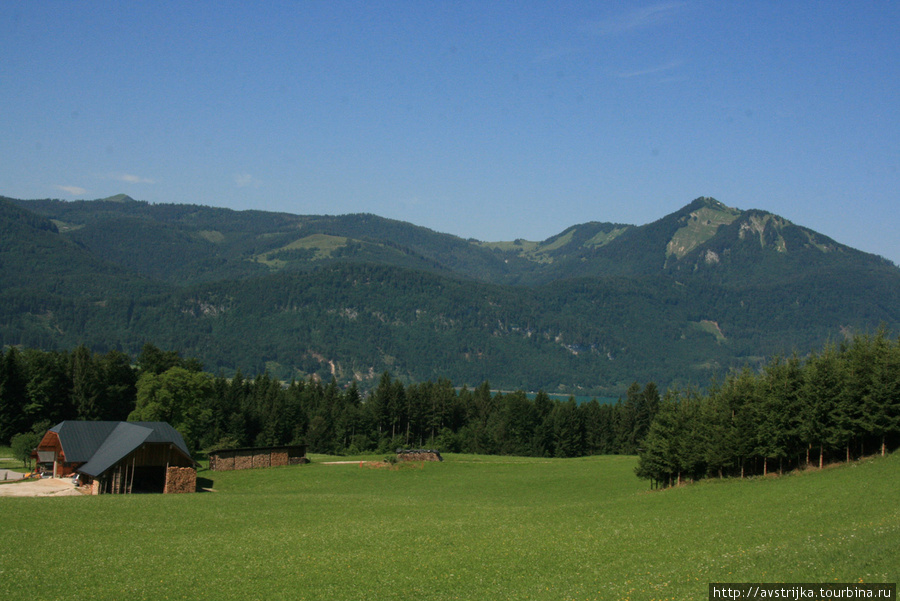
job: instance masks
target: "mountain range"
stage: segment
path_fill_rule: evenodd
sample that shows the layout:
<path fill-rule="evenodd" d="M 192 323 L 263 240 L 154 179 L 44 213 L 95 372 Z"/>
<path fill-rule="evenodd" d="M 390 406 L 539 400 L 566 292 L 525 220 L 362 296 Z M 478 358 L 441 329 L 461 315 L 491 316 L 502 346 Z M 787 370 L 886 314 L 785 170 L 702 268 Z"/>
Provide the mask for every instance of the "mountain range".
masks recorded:
<path fill-rule="evenodd" d="M 407 382 L 448 378 L 458 385 L 476 385 L 487 379 L 495 388 L 588 394 L 618 395 L 633 381 L 703 386 L 730 369 L 758 365 L 771 354 L 806 353 L 856 333 L 900 326 L 900 269 L 888 260 L 849 247 L 767 211 L 733 209 L 712 198 L 700 198 L 648 225 L 584 222 L 543 241 L 482 242 L 368 214 L 333 216 L 233 210 L 190 204 L 153 204 L 120 196 L 88 201 L 0 199 L 0 344 L 62 350 L 82 343 L 99 352 L 113 348 L 136 354 L 145 342 L 200 359 L 211 372 L 256 374 L 265 370 L 282 379 L 317 376 L 373 383 L 384 370 Z"/>

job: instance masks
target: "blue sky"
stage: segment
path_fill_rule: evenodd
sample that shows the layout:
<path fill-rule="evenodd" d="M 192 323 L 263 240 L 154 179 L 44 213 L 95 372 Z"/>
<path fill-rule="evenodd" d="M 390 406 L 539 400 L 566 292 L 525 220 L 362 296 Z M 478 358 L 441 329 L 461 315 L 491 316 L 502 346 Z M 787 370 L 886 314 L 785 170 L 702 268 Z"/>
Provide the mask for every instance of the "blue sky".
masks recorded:
<path fill-rule="evenodd" d="M 730 206 L 769 210 L 842 242 L 900 263 L 900 2 L 726 2 L 708 1 L 608 2 L 40 2 L 5 0 L 0 11 L 0 195 L 24 198 L 94 199 L 122 192 L 142 200 L 314 214 L 373 213 L 481 240 L 545 239 L 576 223 L 599 220 L 643 225 L 670 213 L 699 196 L 712 196 Z"/>

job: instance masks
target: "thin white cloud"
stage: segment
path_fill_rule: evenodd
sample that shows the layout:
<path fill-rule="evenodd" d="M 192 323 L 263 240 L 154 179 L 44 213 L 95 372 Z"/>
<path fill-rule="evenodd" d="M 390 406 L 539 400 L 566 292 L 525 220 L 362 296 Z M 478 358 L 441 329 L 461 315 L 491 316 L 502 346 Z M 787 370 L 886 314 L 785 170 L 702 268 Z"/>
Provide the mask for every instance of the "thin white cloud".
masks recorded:
<path fill-rule="evenodd" d="M 667 22 L 688 6 L 688 2 L 663 2 L 637 9 L 595 22 L 589 26 L 592 32 L 602 35 L 612 35 L 650 27 L 659 24 Z"/>
<path fill-rule="evenodd" d="M 84 195 L 87 191 L 86 189 L 76 186 L 68 186 L 56 185 L 55 188 L 62 191 L 66 192 L 71 195 Z"/>
<path fill-rule="evenodd" d="M 234 175 L 234 181 L 237 186 L 241 188 L 252 186 L 254 187 L 258 187 L 262 184 L 257 179 L 250 174 L 246 173 L 240 173 Z"/>
<path fill-rule="evenodd" d="M 113 179 L 127 183 L 145 183 L 152 184 L 156 182 L 154 180 L 136 175 L 125 173 L 117 173 L 110 176 L 112 180 Z"/>

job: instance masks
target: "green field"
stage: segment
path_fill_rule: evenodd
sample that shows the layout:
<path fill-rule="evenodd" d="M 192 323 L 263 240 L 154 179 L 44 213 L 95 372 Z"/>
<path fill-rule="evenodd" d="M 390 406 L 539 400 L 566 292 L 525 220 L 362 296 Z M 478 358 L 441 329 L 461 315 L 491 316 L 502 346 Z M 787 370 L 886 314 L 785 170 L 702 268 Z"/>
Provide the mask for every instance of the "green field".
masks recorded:
<path fill-rule="evenodd" d="M 13 458 L 14 454 L 11 448 L 12 447 L 0 445 L 0 469 L 8 469 L 22 472 L 26 471 L 22 461 Z"/>
<path fill-rule="evenodd" d="M 217 492 L 175 496 L 151 495 L 18 499 L 0 498 L 0 599 L 138 599 L 342 600 L 346 599 L 461 600 L 530 599 L 706 599 L 708 581 L 815 582 L 897 582 L 900 572 L 900 455 L 821 470 L 752 480 L 713 481 L 652 493 L 633 474 L 636 458 L 619 457 L 549 460 L 456 455 L 442 463 L 416 464 L 394 470 L 323 464 L 318 456 L 311 465 L 237 472 L 202 472 L 198 475 Z"/>

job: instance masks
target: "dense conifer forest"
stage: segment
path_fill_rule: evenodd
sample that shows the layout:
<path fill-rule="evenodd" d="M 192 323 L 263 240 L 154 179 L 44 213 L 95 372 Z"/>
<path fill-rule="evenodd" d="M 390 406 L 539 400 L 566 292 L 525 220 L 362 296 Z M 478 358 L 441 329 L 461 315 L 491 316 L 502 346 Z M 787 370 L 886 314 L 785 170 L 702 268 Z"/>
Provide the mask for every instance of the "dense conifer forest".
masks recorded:
<path fill-rule="evenodd" d="M 670 485 L 711 476 L 749 476 L 885 452 L 900 445 L 900 339 L 893 340 L 882 330 L 837 346 L 833 344 L 807 357 L 775 357 L 757 371 L 746 368 L 705 391 L 671 388 L 661 395 L 655 383 L 633 383 L 618 403 L 560 401 L 542 392 L 531 398 L 524 392 L 494 392 L 487 381 L 472 389 L 455 387 L 448 379 L 406 384 L 384 372 L 373 389 L 363 393 L 355 381 L 346 387 L 314 378 L 285 384 L 265 372 L 255 376 L 215 376 L 203 371 L 200 362 L 147 344 L 135 361 L 121 352 L 93 353 L 82 345 L 70 352 L 6 349 L 0 356 L 0 443 L 31 441 L 53 424 L 66 419 L 168 421 L 179 430 L 194 453 L 229 447 L 306 444 L 311 452 L 340 454 L 389 453 L 397 448 L 426 447 L 452 452 L 527 456 L 570 457 L 599 454 L 640 454 L 637 475 L 657 485 Z"/>
<path fill-rule="evenodd" d="M 892 341 L 882 329 L 874 335 L 861 335 L 842 345 L 830 345 L 807 357 L 775 357 L 759 373 L 747 369 L 731 375 L 704 395 L 691 390 L 672 390 L 663 396 L 655 418 L 641 446 L 637 475 L 661 486 L 710 477 L 760 475 L 809 466 L 823 467 L 825 462 L 846 461 L 868 454 L 883 453 L 900 445 L 900 339 Z"/>
<path fill-rule="evenodd" d="M 177 426 L 194 452 L 218 447 L 305 443 L 313 453 L 387 452 L 399 447 L 434 447 L 447 451 L 564 457 L 609 453 L 641 453 L 639 475 L 661 486 L 711 476 L 761 474 L 891 449 L 898 445 L 898 345 L 886 335 L 900 325 L 900 269 L 882 258 L 862 253 L 768 212 L 730 208 L 712 198 L 699 198 L 678 211 L 644 226 L 592 222 L 574 226 L 542 242 L 478 242 L 371 215 L 303 216 L 257 211 L 238 212 L 186 204 L 148 204 L 124 196 L 94 201 L 0 200 L 0 443 L 16 440 L 18 449 L 54 423 L 65 419 L 164 420 Z M 621 397 L 618 403 L 562 401 L 543 393 L 494 392 L 518 389 Z"/>
<path fill-rule="evenodd" d="M 342 389 L 356 379 L 366 390 L 375 387 L 384 371 L 406 384 L 446 378 L 471 390 L 488 380 L 496 389 L 621 397 L 633 381 L 657 383 L 660 388 L 706 386 L 711 379 L 747 365 L 758 370 L 774 354 L 807 353 L 831 340 L 841 340 L 884 324 L 893 331 L 900 327 L 900 270 L 888 261 L 856 250 L 765 211 L 733 209 L 711 198 L 699 198 L 672 214 L 642 226 L 594 222 L 576 225 L 543 241 L 479 242 L 372 215 L 319 216 L 230 210 L 186 204 L 151 204 L 122 196 L 90 201 L 0 199 L 0 346 L 65 351 L 83 344 L 99 354 L 117 350 L 135 357 L 146 342 L 199 359 L 212 374 L 268 374 L 282 381 L 335 378 Z"/>
<path fill-rule="evenodd" d="M 384 372 L 374 389 L 363 395 L 355 382 L 343 389 L 333 380 L 324 384 L 316 378 L 285 384 L 264 373 L 251 378 L 214 376 L 203 371 L 199 363 L 147 344 L 132 367 L 128 357 L 116 351 L 98 355 L 81 346 L 70 352 L 6 349 L 0 360 L 0 443 L 22 434 L 33 436 L 66 419 L 101 420 L 168 421 L 180 431 L 193 452 L 228 447 L 306 444 L 311 452 L 330 453 L 390 452 L 399 447 L 435 447 L 447 452 L 569 457 L 593 454 L 636 453 L 638 441 L 646 435 L 660 398 L 655 384 L 631 385 L 625 398 L 615 405 L 557 400 L 542 392 L 530 399 L 524 392 L 501 393 L 492 391 L 489 383 L 458 389 L 447 379 L 406 385 Z"/>

